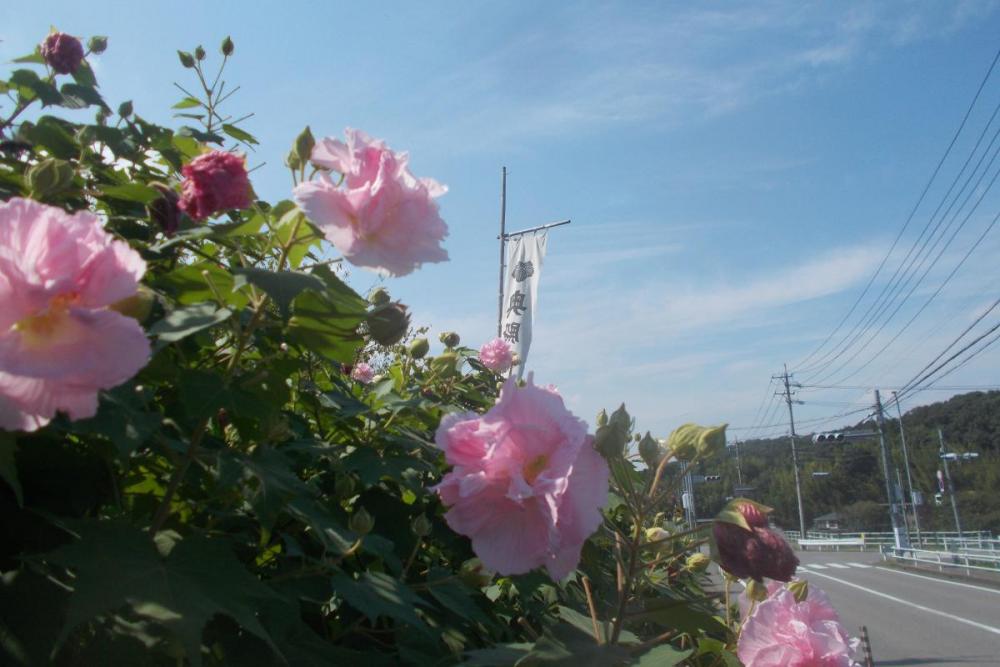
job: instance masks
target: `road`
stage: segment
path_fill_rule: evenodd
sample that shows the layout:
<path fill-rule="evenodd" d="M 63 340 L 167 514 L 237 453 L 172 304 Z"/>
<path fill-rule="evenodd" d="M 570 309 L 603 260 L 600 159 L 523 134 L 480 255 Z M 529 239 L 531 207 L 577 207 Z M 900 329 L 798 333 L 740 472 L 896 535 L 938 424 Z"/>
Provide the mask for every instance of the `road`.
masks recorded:
<path fill-rule="evenodd" d="M 798 575 L 826 592 L 839 612 L 846 627 L 854 635 L 863 624 L 867 627 L 876 665 L 929 665 L 1000 666 L 1000 589 L 882 567 L 878 554 L 870 552 L 797 552 L 802 564 Z"/>

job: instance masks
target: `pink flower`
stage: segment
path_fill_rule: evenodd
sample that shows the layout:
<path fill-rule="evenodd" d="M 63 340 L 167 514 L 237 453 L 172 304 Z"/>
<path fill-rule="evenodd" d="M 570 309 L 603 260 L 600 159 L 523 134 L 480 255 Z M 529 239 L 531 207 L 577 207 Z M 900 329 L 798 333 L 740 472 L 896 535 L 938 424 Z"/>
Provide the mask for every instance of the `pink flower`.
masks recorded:
<path fill-rule="evenodd" d="M 294 189 L 294 197 L 308 219 L 318 226 L 333 245 L 353 264 L 396 275 L 407 275 L 422 264 L 446 261 L 449 254 L 439 245 L 447 235 L 447 227 L 440 217 L 435 199 L 448 190 L 432 179 L 418 179 L 409 172 L 407 153 L 395 153 L 380 140 L 374 140 L 363 132 L 349 128 L 346 132 L 347 143 L 328 137 L 321 140 L 313 149 L 312 160 L 315 164 L 342 173 L 344 187 L 339 187 L 325 174 L 318 180 L 302 183 Z"/>
<path fill-rule="evenodd" d="M 0 205 L 0 429 L 31 431 L 45 425 L 59 409 L 75 420 L 96 414 L 98 390 L 115 387 L 135 375 L 149 360 L 150 346 L 139 323 L 107 307 L 135 294 L 146 264 L 136 252 L 104 231 L 98 218 L 87 211 L 69 215 L 58 208 L 18 197 Z"/>
<path fill-rule="evenodd" d="M 713 533 L 718 551 L 721 567 L 735 577 L 761 580 L 765 577 L 781 581 L 789 581 L 794 574 L 799 562 L 790 547 L 780 535 L 768 527 L 766 515 L 750 503 L 739 504 L 739 510 L 751 527 L 749 531 L 736 524 L 717 520 L 713 527 Z"/>
<path fill-rule="evenodd" d="M 849 667 L 857 664 L 852 657 L 860 642 L 849 636 L 825 593 L 810 584 L 807 599 L 800 603 L 796 601 L 793 593 L 784 587 L 778 589 L 767 599 L 757 605 L 743 627 L 737 646 L 738 658 L 747 667 Z"/>
<path fill-rule="evenodd" d="M 363 384 L 368 384 L 373 380 L 374 372 L 370 365 L 364 362 L 360 362 L 353 366 L 350 374 L 353 379 Z"/>
<path fill-rule="evenodd" d="M 52 33 L 47 36 L 40 47 L 41 54 L 46 63 L 56 72 L 60 74 L 71 74 L 77 70 L 84 57 L 84 50 L 80 41 L 75 37 L 62 33 Z"/>
<path fill-rule="evenodd" d="M 513 355 L 511 347 L 508 342 L 499 337 L 486 343 L 480 348 L 479 355 L 480 362 L 487 368 L 495 372 L 500 373 L 504 372 L 511 367 L 513 359 Z"/>
<path fill-rule="evenodd" d="M 179 208 L 196 220 L 202 220 L 219 212 L 232 209 L 244 209 L 250 207 L 252 190 L 247 174 L 244 157 L 231 153 L 216 150 L 199 156 L 183 167 L 182 172 L 185 178 L 182 184 L 182 192 Z"/>
<path fill-rule="evenodd" d="M 473 550 L 487 568 L 504 575 L 522 574 L 543 565 L 554 580 L 562 579 L 578 565 L 583 543 L 600 526 L 601 510 L 607 500 L 609 471 L 606 463 L 594 449 L 586 424 L 567 410 L 560 396 L 553 390 L 535 386 L 531 375 L 523 388 L 511 379 L 504 386 L 496 405 L 481 417 L 471 413 L 447 415 L 442 421 L 434 439 L 453 468 L 435 489 L 449 509 L 444 517 L 453 531 L 471 538 Z"/>

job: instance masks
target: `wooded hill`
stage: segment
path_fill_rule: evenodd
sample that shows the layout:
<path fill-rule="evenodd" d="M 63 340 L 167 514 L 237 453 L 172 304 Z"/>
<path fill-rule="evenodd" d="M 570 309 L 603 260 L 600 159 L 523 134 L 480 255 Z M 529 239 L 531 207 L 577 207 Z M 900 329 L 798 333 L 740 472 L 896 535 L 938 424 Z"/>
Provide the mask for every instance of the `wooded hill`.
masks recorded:
<path fill-rule="evenodd" d="M 919 514 L 922 529 L 954 530 L 954 518 L 946 496 L 942 505 L 935 506 L 934 494 L 938 492 L 937 471 L 941 466 L 937 429 L 941 427 L 948 452 L 979 452 L 979 458 L 971 462 L 949 463 L 956 490 L 963 530 L 991 529 L 1000 532 L 1000 391 L 959 394 L 949 400 L 911 409 L 903 417 L 914 488 L 924 493 L 925 503 Z M 806 525 L 811 529 L 814 518 L 834 511 L 844 515 L 844 530 L 890 530 L 885 487 L 877 437 L 855 442 L 813 444 L 810 432 L 797 437 Z M 784 528 L 798 529 L 798 521 L 790 445 L 787 434 L 777 438 L 744 441 L 739 445 L 743 485 L 756 488 L 750 496 L 774 508 L 773 521 Z M 738 483 L 736 448 L 730 445 L 728 459 L 703 465 L 701 474 L 722 474 L 722 481 L 699 484 L 696 490 L 699 517 L 710 517 L 718 511 Z M 898 420 L 887 418 L 885 431 L 891 454 L 892 475 L 898 467 L 907 494 Z M 842 426 L 839 430 L 875 430 L 874 420 Z M 813 477 L 812 472 L 829 472 L 826 476 Z"/>

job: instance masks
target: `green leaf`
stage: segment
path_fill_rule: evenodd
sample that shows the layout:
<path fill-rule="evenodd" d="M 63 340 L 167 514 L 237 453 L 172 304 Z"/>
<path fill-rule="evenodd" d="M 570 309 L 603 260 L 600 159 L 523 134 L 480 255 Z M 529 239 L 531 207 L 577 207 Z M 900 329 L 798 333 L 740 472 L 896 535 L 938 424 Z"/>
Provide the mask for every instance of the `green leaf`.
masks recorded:
<path fill-rule="evenodd" d="M 18 63 L 44 64 L 45 60 L 40 51 L 37 47 L 34 53 L 16 58 L 11 62 Z"/>
<path fill-rule="evenodd" d="M 209 286 L 209 280 L 229 306 L 235 309 L 245 307 L 248 302 L 247 296 L 241 291 L 234 291 L 234 278 L 227 270 L 210 261 L 203 261 L 194 264 L 182 266 L 158 278 L 156 282 L 156 286 L 171 294 L 180 304 L 187 305 L 196 304 L 215 300 L 215 294 Z"/>
<path fill-rule="evenodd" d="M 91 433 L 105 436 L 114 443 L 121 458 L 125 459 L 134 451 L 146 443 L 160 428 L 162 421 L 161 415 L 147 410 L 136 390 L 135 384 L 131 382 L 102 393 L 98 413 L 91 418 L 74 422 L 71 427 L 74 433 Z"/>
<path fill-rule="evenodd" d="M 222 129 L 226 134 L 235 139 L 244 143 L 254 145 L 259 143 L 255 137 L 249 133 L 234 125 L 228 124 L 223 124 Z"/>
<path fill-rule="evenodd" d="M 17 442 L 13 434 L 0 432 L 0 476 L 11 488 L 14 492 L 18 502 L 19 506 L 23 506 L 23 492 L 20 483 L 15 458 L 17 446 Z"/>
<path fill-rule="evenodd" d="M 429 629 L 426 624 L 415 612 L 416 606 L 427 606 L 426 602 L 400 581 L 384 573 L 376 572 L 365 572 L 357 581 L 344 573 L 334 575 L 332 583 L 334 590 L 353 607 L 364 614 L 373 622 L 381 616 L 386 616 L 429 634 Z"/>
<path fill-rule="evenodd" d="M 219 473 L 220 482 L 228 485 L 238 480 L 243 488 L 244 496 L 266 532 L 270 532 L 281 512 L 295 498 L 312 498 L 315 494 L 293 471 L 289 460 L 275 449 L 259 445 L 250 456 L 234 453 L 221 458 L 219 464 Z"/>
<path fill-rule="evenodd" d="M 306 290 L 294 298 L 291 305 L 292 316 L 287 327 L 287 333 L 289 340 L 300 344 L 332 360 L 344 363 L 352 362 L 357 351 L 363 345 L 363 338 L 356 332 L 364 316 L 364 312 L 353 309 L 343 309 L 343 299 L 340 304 L 329 298 L 329 294 L 319 294 L 311 290 Z"/>
<path fill-rule="evenodd" d="M 680 664 L 685 660 L 693 653 L 693 649 L 680 649 L 676 648 L 670 644 L 663 644 L 641 655 L 637 663 L 633 663 L 638 667 L 672 667 Z"/>
<path fill-rule="evenodd" d="M 279 307 L 283 316 L 288 317 L 292 303 L 299 294 L 309 289 L 319 292 L 325 291 L 325 285 L 323 281 L 316 277 L 306 273 L 290 271 L 277 272 L 254 268 L 239 268 L 232 270 L 235 277 L 234 287 L 238 288 L 248 283 L 252 284 L 266 292 Z"/>
<path fill-rule="evenodd" d="M 33 70 L 20 69 L 14 71 L 11 75 L 9 81 L 15 84 L 21 89 L 22 94 L 28 93 L 28 97 L 33 98 L 37 97 L 41 101 L 43 106 L 58 105 L 63 102 L 63 97 L 52 83 L 43 80 Z"/>
<path fill-rule="evenodd" d="M 452 612 L 467 620 L 481 623 L 487 626 L 491 626 L 491 618 L 472 600 L 475 595 L 482 596 L 478 590 L 474 591 L 459 581 L 450 578 L 452 571 L 439 568 L 430 570 L 427 581 L 434 582 L 439 580 L 443 582 L 430 585 L 428 591 L 435 600 L 440 603 L 443 608 Z"/>
<path fill-rule="evenodd" d="M 55 158 L 70 160 L 78 156 L 80 148 L 72 133 L 72 125 L 61 119 L 50 116 L 42 116 L 35 124 L 25 123 L 21 126 L 19 134 L 36 147 L 46 148 Z"/>
<path fill-rule="evenodd" d="M 280 598 L 247 571 L 224 542 L 196 536 L 178 540 L 176 535 L 160 533 L 154 543 L 145 532 L 126 524 L 112 521 L 66 521 L 68 528 L 80 538 L 44 556 L 44 560 L 73 569 L 76 576 L 69 581 L 73 589 L 66 612 L 66 623 L 57 642 L 61 644 L 77 626 L 98 616 L 126 608 L 136 615 L 162 626 L 178 638 L 192 664 L 201 665 L 201 639 L 203 627 L 217 614 L 229 616 L 246 630 L 275 647 L 269 635 L 259 622 L 255 610 L 261 602 Z"/>
<path fill-rule="evenodd" d="M 213 303 L 202 303 L 173 310 L 163 318 L 150 327 L 149 333 L 158 337 L 160 343 L 167 344 L 176 342 L 197 332 L 222 323 L 232 316 L 232 311 L 225 308 L 219 308 Z"/>
<path fill-rule="evenodd" d="M 219 409 L 231 407 L 232 395 L 218 374 L 206 371 L 192 370 L 185 370 L 181 374 L 178 384 L 181 405 L 189 419 L 193 422 L 208 418 L 216 414 Z"/>
<path fill-rule="evenodd" d="M 139 183 L 130 183 L 122 185 L 102 185 L 98 186 L 100 191 L 105 195 L 112 198 L 127 201 L 148 205 L 162 196 L 160 192 L 153 188 Z"/>
<path fill-rule="evenodd" d="M 180 101 L 172 106 L 173 109 L 185 109 L 197 107 L 202 106 L 201 101 L 196 98 L 188 96 L 184 98 Z"/>
<path fill-rule="evenodd" d="M 292 209 L 282 214 L 277 223 L 271 225 L 279 245 L 289 247 L 287 258 L 290 266 L 294 268 L 299 267 L 302 261 L 309 252 L 311 247 L 319 243 L 320 239 L 299 210 L 293 205 Z M 283 209 L 280 202 L 271 212 L 276 216 Z M 293 242 L 292 238 L 292 232 L 296 234 Z"/>
<path fill-rule="evenodd" d="M 218 134 L 210 133 L 187 126 L 182 126 L 177 132 L 178 136 L 190 137 L 204 143 L 216 143 L 220 145 L 224 143 L 224 138 Z"/>
<path fill-rule="evenodd" d="M 63 98 L 62 105 L 68 108 L 75 109 L 85 108 L 90 105 L 108 108 L 102 97 L 95 88 L 74 83 L 66 83 L 60 88 Z"/>
<path fill-rule="evenodd" d="M 515 664 L 530 652 L 533 645 L 529 643 L 510 643 L 497 646 L 493 648 L 468 651 L 465 654 L 467 658 L 465 662 L 461 663 L 463 667 L 508 667 Z"/>
<path fill-rule="evenodd" d="M 95 88 L 97 87 L 97 82 L 93 70 L 87 61 L 82 61 L 75 71 L 71 74 L 73 78 L 79 85 Z"/>

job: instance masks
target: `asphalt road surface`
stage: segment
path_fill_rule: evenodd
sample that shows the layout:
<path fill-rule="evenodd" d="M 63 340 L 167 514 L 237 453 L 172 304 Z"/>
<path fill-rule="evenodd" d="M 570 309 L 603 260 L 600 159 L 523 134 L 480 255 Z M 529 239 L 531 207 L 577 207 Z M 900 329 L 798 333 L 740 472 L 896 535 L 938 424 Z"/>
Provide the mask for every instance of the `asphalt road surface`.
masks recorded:
<path fill-rule="evenodd" d="M 859 626 L 867 626 L 876 665 L 931 665 L 1000 666 L 1000 589 L 976 583 L 955 581 L 883 567 L 876 552 L 798 552 L 801 563 L 798 575 L 826 592 L 841 615 L 842 621 L 851 633 L 860 636 Z"/>

